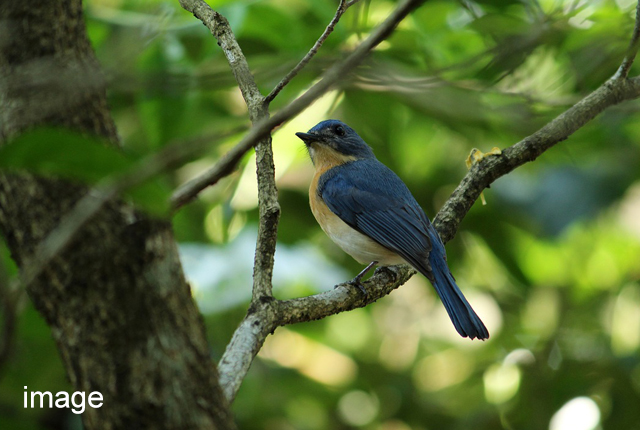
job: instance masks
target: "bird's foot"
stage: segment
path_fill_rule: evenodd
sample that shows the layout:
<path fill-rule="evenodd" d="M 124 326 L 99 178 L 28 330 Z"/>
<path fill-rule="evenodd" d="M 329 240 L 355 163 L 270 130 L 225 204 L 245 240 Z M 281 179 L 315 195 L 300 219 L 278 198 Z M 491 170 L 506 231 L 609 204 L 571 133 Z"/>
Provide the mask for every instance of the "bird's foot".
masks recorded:
<path fill-rule="evenodd" d="M 362 293 L 365 297 L 368 296 L 368 292 L 364 287 L 361 282 L 362 279 L 367 272 L 379 262 L 377 261 L 373 261 L 368 265 L 355 277 L 351 280 L 345 283 L 358 288 Z"/>
<path fill-rule="evenodd" d="M 466 160 L 466 165 L 469 170 L 471 167 L 479 162 L 485 158 L 489 156 L 496 156 L 502 154 L 501 150 L 497 147 L 493 147 L 489 152 L 485 153 L 476 148 L 473 148 L 470 153 Z M 483 205 L 486 205 L 486 201 L 483 192 L 480 196 Z"/>
<path fill-rule="evenodd" d="M 351 286 L 356 287 L 360 290 L 365 297 L 367 297 L 368 293 L 364 286 L 362 285 L 361 280 L 357 275 L 355 278 L 347 282 L 347 284 Z"/>
<path fill-rule="evenodd" d="M 368 292 L 367 291 L 361 282 L 361 278 L 360 280 L 357 276 L 351 280 L 345 282 L 334 286 L 334 290 L 341 286 L 346 285 L 350 286 L 351 287 L 357 287 L 360 292 L 366 297 L 368 296 Z"/>

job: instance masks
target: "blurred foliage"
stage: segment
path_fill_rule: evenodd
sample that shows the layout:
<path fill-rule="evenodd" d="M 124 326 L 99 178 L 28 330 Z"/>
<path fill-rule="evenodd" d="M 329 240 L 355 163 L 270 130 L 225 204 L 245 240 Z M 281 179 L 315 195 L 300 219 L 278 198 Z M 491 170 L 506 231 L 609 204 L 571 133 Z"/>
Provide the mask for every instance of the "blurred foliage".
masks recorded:
<path fill-rule="evenodd" d="M 417 276 L 390 296 L 369 307 L 316 322 L 279 329 L 267 341 L 232 406 L 241 429 L 300 430 L 361 428 L 378 430 L 469 429 L 639 429 L 640 423 L 640 118 L 638 101 L 612 108 L 535 161 L 500 179 L 485 194 L 489 205 L 475 204 L 447 249 L 452 272 L 493 335 L 484 343 L 459 338 L 426 279 Z M 312 170 L 302 145 L 293 134 L 329 117 L 342 119 L 358 130 L 380 158 L 404 179 L 428 214 L 433 216 L 465 173 L 464 159 L 472 148 L 505 147 L 519 141 L 604 82 L 619 66 L 632 31 L 635 2 L 627 0 L 561 1 L 466 0 L 457 2 L 429 1 L 397 27 L 397 31 L 333 91 L 274 133 L 274 147 L 282 210 L 275 287 L 279 298 L 315 293 L 353 275 L 361 268 L 323 235 L 308 209 L 307 190 Z M 86 2 L 88 33 L 110 80 L 110 102 L 126 152 L 133 158 L 149 154 L 181 138 L 222 134 L 248 122 L 245 107 L 223 55 L 205 27 L 173 2 L 150 0 L 90 0 Z M 172 217 L 176 235 L 185 253 L 185 266 L 205 315 L 213 357 L 218 360 L 247 307 L 257 216 L 254 156 L 248 154 L 239 170 Z M 228 18 L 265 95 L 306 52 L 333 16 L 337 1 L 272 0 L 256 1 L 210 0 L 210 4 Z M 14 349 L 0 372 L 0 429 L 80 428 L 72 413 L 22 408 L 23 390 L 70 390 L 47 326 L 25 299 L 20 304 Z M 395 6 L 393 1 L 363 1 L 347 12 L 316 57 L 275 100 L 271 108 L 278 109 L 308 88 L 325 68 L 344 57 Z M 174 187 L 203 171 L 240 138 L 235 134 L 166 176 Z M 0 249 L 4 273 L 13 278 L 17 273 L 6 249 Z M 115 171 L 93 162 L 94 173 Z M 300 257 L 317 263 L 312 271 Z"/>
<path fill-rule="evenodd" d="M 121 179 L 125 174 L 138 172 L 142 162 L 127 154 L 99 139 L 93 138 L 68 130 L 43 127 L 26 132 L 0 148 L 0 169 L 13 170 L 27 170 L 38 175 L 61 177 L 73 181 L 79 181 L 93 185 L 98 183 L 103 179 L 107 179 L 101 185 Z M 168 214 L 171 189 L 159 179 L 133 187 L 128 187 L 125 194 L 133 203 L 150 212 L 160 216 Z"/>

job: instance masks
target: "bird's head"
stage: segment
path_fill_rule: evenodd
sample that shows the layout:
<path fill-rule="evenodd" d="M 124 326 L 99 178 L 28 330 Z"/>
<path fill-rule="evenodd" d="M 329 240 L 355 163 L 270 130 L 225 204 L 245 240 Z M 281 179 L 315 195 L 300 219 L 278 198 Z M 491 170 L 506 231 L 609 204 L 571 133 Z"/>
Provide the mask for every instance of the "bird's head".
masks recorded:
<path fill-rule="evenodd" d="M 317 166 L 326 164 L 335 166 L 351 161 L 368 158 L 374 158 L 373 151 L 359 135 L 349 126 L 337 120 L 326 120 L 319 123 L 306 133 L 301 132 L 295 133 L 306 145 L 313 163 Z"/>

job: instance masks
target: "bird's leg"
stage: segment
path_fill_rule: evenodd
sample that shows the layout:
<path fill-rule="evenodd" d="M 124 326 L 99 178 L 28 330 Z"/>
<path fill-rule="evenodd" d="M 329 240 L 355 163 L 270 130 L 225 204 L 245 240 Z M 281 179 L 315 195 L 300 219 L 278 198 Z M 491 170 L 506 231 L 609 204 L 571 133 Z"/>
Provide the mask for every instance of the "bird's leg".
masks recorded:
<path fill-rule="evenodd" d="M 348 283 L 355 286 L 366 296 L 368 295 L 367 291 L 361 283 L 361 281 L 364 275 L 373 267 L 379 262 L 377 261 L 373 261 L 368 265 L 355 277 L 350 281 Z"/>
<path fill-rule="evenodd" d="M 471 167 L 487 157 L 493 155 L 497 156 L 502 154 L 501 150 L 497 147 L 493 147 L 489 152 L 485 153 L 476 148 L 473 148 L 470 153 L 466 160 L 467 169 L 471 169 Z M 486 205 L 486 201 L 482 192 L 480 196 L 483 205 Z"/>

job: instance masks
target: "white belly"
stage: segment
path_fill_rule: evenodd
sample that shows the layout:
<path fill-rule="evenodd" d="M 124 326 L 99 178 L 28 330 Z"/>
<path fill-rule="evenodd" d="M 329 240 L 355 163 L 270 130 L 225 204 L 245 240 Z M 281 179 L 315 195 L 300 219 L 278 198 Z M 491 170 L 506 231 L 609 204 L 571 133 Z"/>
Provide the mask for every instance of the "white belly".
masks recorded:
<path fill-rule="evenodd" d="M 379 244 L 372 239 L 350 227 L 328 208 L 328 207 L 319 197 L 316 193 L 319 178 L 326 169 L 319 169 L 316 165 L 317 170 L 311 184 L 309 193 L 311 210 L 314 216 L 323 230 L 337 245 L 361 264 L 368 264 L 376 260 L 380 266 L 385 266 L 401 264 L 406 264 L 405 260 L 393 252 Z"/>
<path fill-rule="evenodd" d="M 327 216 L 324 214 L 320 215 L 326 218 L 321 222 L 318 215 L 314 214 L 319 223 L 325 232 L 337 245 L 361 264 L 368 264 L 373 261 L 378 261 L 378 265 L 383 266 L 402 264 L 406 263 L 404 259 L 388 249 L 384 247 L 365 235 L 353 229 L 333 213 Z"/>

